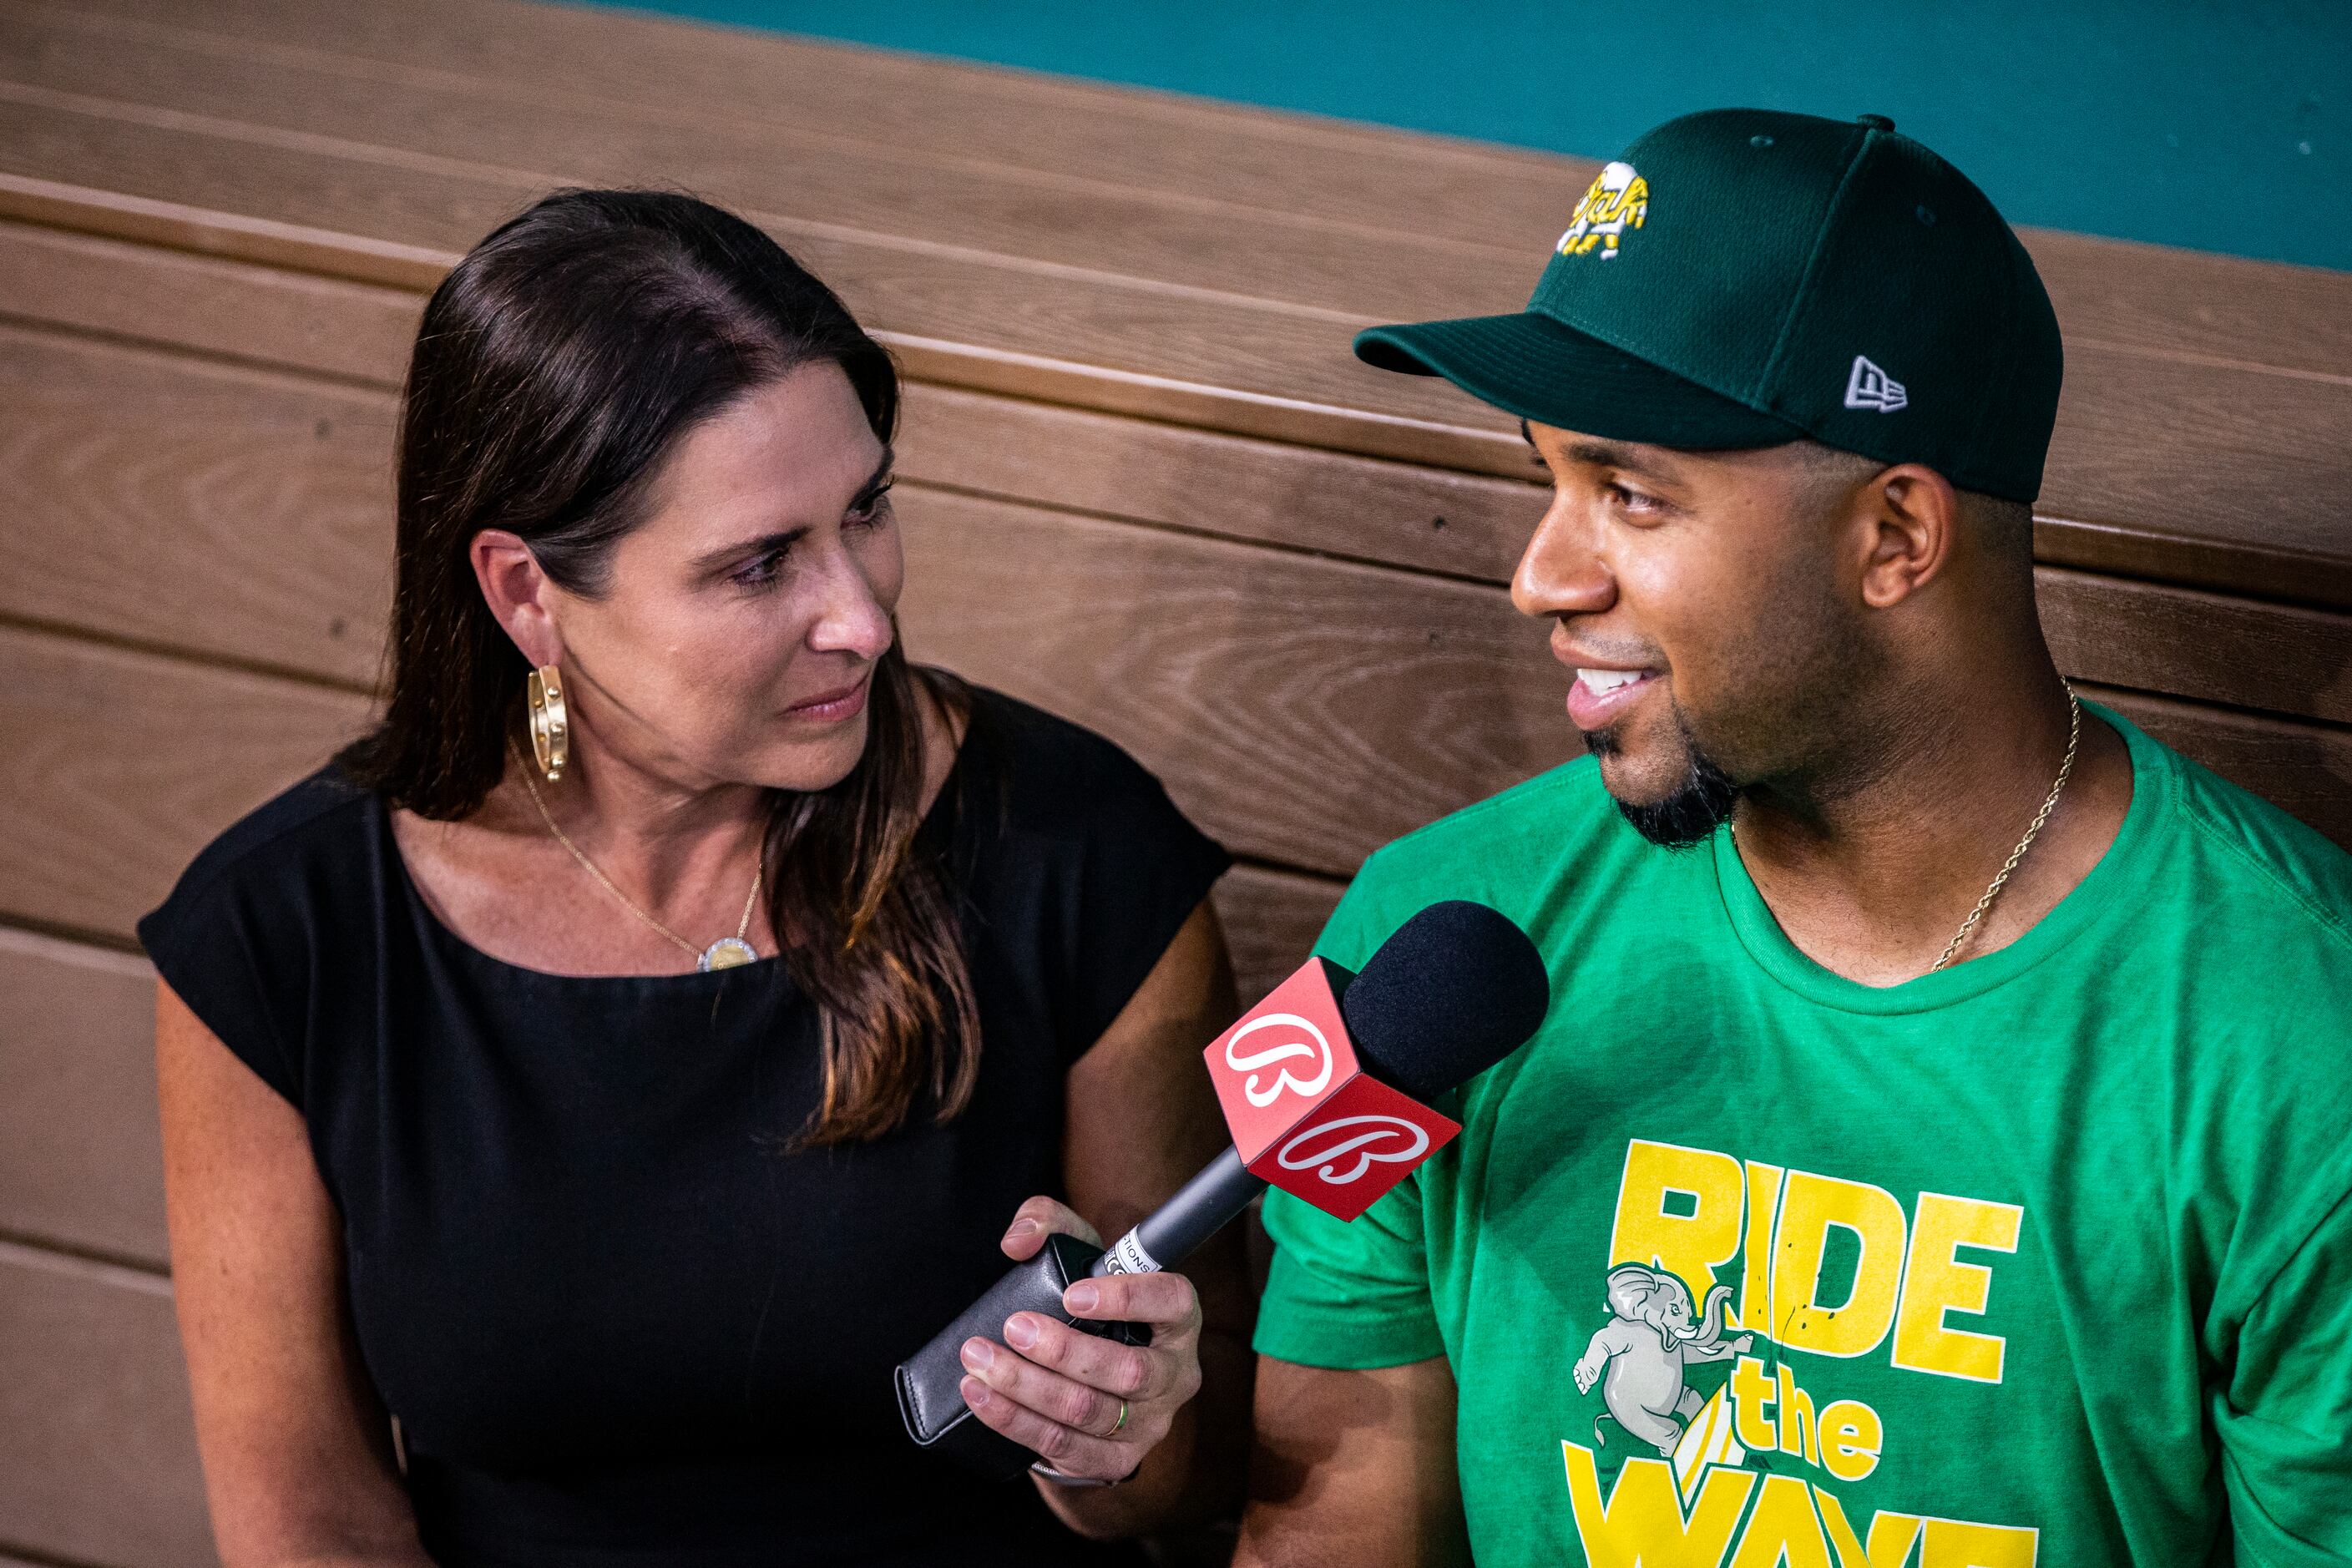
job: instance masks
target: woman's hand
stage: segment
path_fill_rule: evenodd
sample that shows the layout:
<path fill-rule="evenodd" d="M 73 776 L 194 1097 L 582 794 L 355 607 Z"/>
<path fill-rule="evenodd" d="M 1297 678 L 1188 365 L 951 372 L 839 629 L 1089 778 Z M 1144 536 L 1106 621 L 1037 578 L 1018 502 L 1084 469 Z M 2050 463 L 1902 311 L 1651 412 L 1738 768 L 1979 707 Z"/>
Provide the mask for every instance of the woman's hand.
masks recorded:
<path fill-rule="evenodd" d="M 1164 1272 L 1079 1280 L 1065 1292 L 1064 1308 L 1076 1318 L 1147 1323 L 1153 1332 L 1150 1347 L 1130 1346 L 1094 1335 L 1035 1312 L 1014 1313 L 1003 1327 L 1003 1344 L 976 1336 L 962 1346 L 962 1397 L 983 1423 L 1039 1454 L 1064 1477 L 1110 1481 L 1127 1479 L 1170 1430 L 1177 1412 L 1201 1387 L 1199 1341 L 1202 1320 L 1192 1285 L 1182 1276 Z M 1017 1260 L 1034 1257 L 1052 1232 L 1073 1235 L 1099 1247 L 1099 1235 L 1071 1209 L 1047 1197 L 1034 1197 L 1023 1205 L 1002 1243 L 1005 1255 Z"/>

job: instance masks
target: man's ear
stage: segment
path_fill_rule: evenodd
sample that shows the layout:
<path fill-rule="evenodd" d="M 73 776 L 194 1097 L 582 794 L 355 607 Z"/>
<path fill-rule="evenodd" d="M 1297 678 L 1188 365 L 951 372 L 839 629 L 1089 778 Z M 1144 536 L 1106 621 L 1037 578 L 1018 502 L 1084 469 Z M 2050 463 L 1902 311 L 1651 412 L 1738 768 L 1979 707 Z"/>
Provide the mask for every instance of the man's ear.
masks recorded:
<path fill-rule="evenodd" d="M 521 537 L 505 530 L 485 529 L 476 534 L 468 546 L 468 558 L 480 590 L 490 612 L 533 668 L 560 662 L 563 644 L 551 610 L 553 585 Z"/>
<path fill-rule="evenodd" d="M 1867 553 L 1863 563 L 1859 587 L 1865 604 L 1874 608 L 1891 608 L 1924 587 L 1947 567 L 1956 545 L 1962 515 L 1958 491 L 1940 473 L 1918 464 L 1901 464 L 1882 470 L 1864 488 L 1859 500 L 1868 510 Z"/>

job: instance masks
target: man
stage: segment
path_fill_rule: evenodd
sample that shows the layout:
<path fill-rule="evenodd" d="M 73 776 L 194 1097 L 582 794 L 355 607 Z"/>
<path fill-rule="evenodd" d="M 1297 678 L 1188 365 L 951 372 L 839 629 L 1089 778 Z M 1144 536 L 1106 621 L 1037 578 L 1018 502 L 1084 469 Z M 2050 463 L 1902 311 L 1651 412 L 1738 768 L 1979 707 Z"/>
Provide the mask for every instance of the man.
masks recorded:
<path fill-rule="evenodd" d="M 1372 330 L 1356 346 L 1372 364 L 1437 374 L 1520 416 L 1555 494 L 1515 574 L 1514 604 L 1546 618 L 1591 757 L 1475 805 L 1374 855 L 1332 920 L 1319 951 L 1352 967 L 1412 911 L 1440 897 L 1484 900 L 1521 922 L 1548 955 L 1555 1005 L 1536 1040 L 1455 1097 L 1462 1137 L 1351 1226 L 1273 1194 L 1265 1217 L 1278 1247 L 1257 1333 L 1259 1449 L 1242 1562 L 1553 1563 L 1960 1568 L 2051 1563 L 2345 1563 L 2352 1541 L 2352 858 L 2067 689 L 2044 647 L 2033 606 L 2030 523 L 2061 382 L 2056 321 L 2026 252 L 1974 185 L 1889 123 L 1727 110 L 1676 120 L 1638 141 L 1587 193 L 1524 314 Z"/>

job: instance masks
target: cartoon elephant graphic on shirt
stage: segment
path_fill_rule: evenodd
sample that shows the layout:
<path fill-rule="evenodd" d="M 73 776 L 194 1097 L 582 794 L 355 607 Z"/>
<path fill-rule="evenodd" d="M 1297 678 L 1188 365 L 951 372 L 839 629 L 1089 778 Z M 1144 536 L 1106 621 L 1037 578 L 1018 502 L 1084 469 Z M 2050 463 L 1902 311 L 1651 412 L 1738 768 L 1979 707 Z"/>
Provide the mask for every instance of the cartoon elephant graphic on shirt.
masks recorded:
<path fill-rule="evenodd" d="M 1606 1278 L 1606 1305 L 1613 1320 L 1596 1331 L 1571 1372 L 1580 1394 L 1587 1393 L 1601 1380 L 1605 1410 L 1628 1432 L 1654 1446 L 1662 1456 L 1672 1457 L 1689 1419 L 1703 1407 L 1700 1396 L 1685 1384 L 1685 1367 L 1692 1363 L 1728 1360 L 1751 1349 L 1753 1335 L 1744 1333 L 1728 1342 L 1722 1339 L 1729 1286 L 1717 1284 L 1706 1293 L 1703 1309 L 1696 1312 L 1690 1289 L 1678 1276 L 1635 1263 L 1612 1268 Z M 1595 1444 L 1606 1442 L 1596 1417 Z"/>

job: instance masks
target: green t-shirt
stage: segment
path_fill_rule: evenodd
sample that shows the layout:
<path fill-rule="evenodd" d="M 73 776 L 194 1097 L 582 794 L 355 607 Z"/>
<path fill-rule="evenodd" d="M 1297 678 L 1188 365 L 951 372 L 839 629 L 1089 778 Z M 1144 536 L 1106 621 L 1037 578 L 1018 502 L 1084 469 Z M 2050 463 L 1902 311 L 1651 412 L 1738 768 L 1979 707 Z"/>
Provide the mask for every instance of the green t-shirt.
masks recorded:
<path fill-rule="evenodd" d="M 1837 1568 L 2204 1563 L 2233 1531 L 2239 1562 L 2274 1565 L 2352 1562 L 2352 857 L 2100 710 L 2129 743 L 2135 795 L 2117 839 L 2084 881 L 2018 942 L 1985 957 L 1887 989 L 1851 983 L 1810 962 L 1781 933 L 1725 833 L 1685 853 L 1651 847 L 1621 820 L 1589 760 L 1560 768 L 1389 846 L 1366 863 L 1318 948 L 1353 968 L 1416 909 L 1446 897 L 1487 901 L 1527 928 L 1545 954 L 1555 989 L 1548 1023 L 1531 1044 L 1446 1100 L 1463 1135 L 1350 1226 L 1271 1194 L 1265 1220 L 1278 1247 L 1255 1340 L 1264 1354 L 1312 1366 L 1369 1369 L 1446 1355 L 1459 1389 L 1456 1453 L 1472 1543 L 1480 1563 Z"/>

